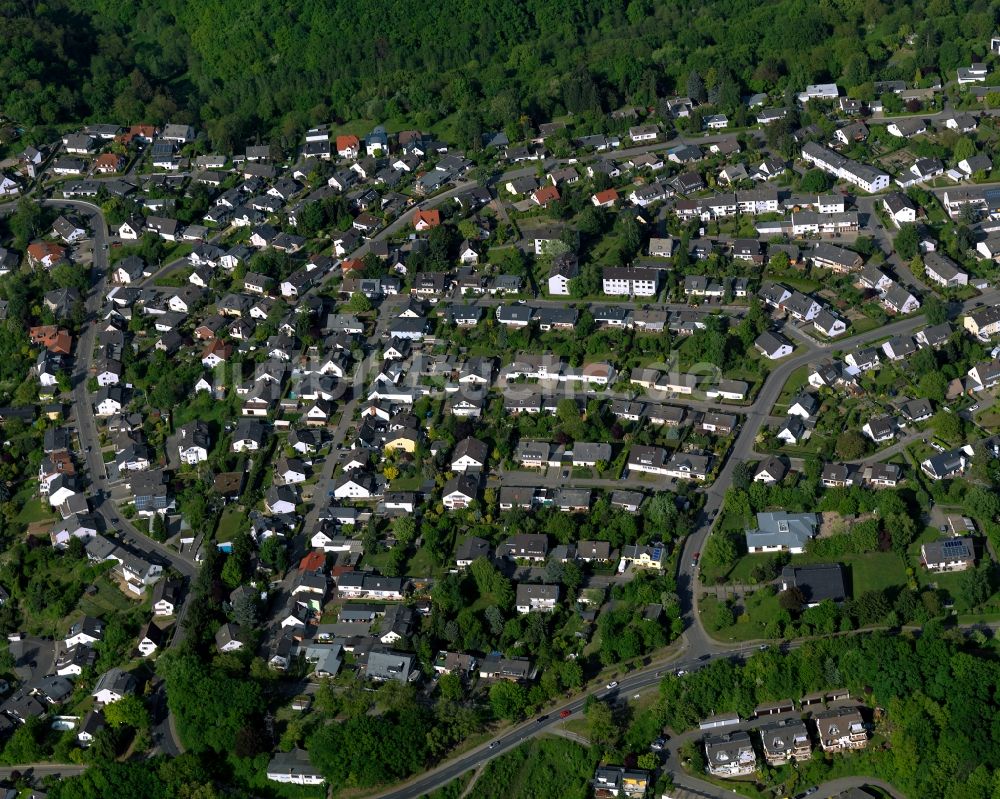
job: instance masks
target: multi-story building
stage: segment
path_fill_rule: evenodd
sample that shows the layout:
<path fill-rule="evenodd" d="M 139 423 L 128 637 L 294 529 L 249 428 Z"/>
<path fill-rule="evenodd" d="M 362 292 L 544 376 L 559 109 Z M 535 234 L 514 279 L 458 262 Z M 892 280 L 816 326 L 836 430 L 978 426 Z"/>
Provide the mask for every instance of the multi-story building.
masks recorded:
<path fill-rule="evenodd" d="M 826 752 L 838 752 L 850 749 L 862 749 L 867 746 L 868 736 L 860 711 L 856 708 L 839 708 L 823 713 L 817 714 L 814 718 L 821 747 Z"/>

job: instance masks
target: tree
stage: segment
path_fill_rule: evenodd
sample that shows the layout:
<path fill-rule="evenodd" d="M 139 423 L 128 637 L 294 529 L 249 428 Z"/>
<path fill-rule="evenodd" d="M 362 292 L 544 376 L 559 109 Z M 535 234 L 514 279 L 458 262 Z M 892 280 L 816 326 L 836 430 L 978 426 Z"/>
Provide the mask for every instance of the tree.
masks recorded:
<path fill-rule="evenodd" d="M 829 177 L 826 173 L 819 169 L 811 169 L 804 174 L 801 180 L 800 187 L 802 191 L 810 193 L 821 193 L 827 190 L 831 186 Z"/>
<path fill-rule="evenodd" d="M 935 401 L 939 403 L 943 402 L 946 398 L 949 379 L 939 370 L 920 372 L 914 369 L 914 372 L 921 375 L 919 379 L 919 385 L 921 393 L 927 398 Z M 920 352 L 928 351 L 925 349 Z"/>
<path fill-rule="evenodd" d="M 883 624 L 887 615 L 891 610 L 891 606 L 883 591 L 877 590 L 870 590 L 864 592 L 854 600 L 851 606 L 861 626 L 868 625 Z"/>
<path fill-rule="evenodd" d="M 965 571 L 961 576 L 958 592 L 961 601 L 966 610 L 971 610 L 979 606 L 989 598 L 992 592 L 991 578 L 988 564 L 982 564 L 976 568 Z"/>
<path fill-rule="evenodd" d="M 710 535 L 705 544 L 703 555 L 706 564 L 722 569 L 728 568 L 735 560 L 738 554 L 736 544 L 732 535 L 726 531 L 716 530 Z"/>
<path fill-rule="evenodd" d="M 867 453 L 868 449 L 868 440 L 860 433 L 854 430 L 845 430 L 838 435 L 835 444 L 835 450 L 839 458 L 843 460 L 857 460 Z"/>
<path fill-rule="evenodd" d="M 317 235 L 323 226 L 325 221 L 325 217 L 321 203 L 314 201 L 305 204 L 296 214 L 296 221 L 299 234 L 304 236 L 311 237 Z"/>
<path fill-rule="evenodd" d="M 953 159 L 956 164 L 975 155 L 976 153 L 976 145 L 968 136 L 962 136 L 956 140 L 953 151 Z"/>
<path fill-rule="evenodd" d="M 397 542 L 405 546 L 407 546 L 412 543 L 416 536 L 416 522 L 412 516 L 401 516 L 392 521 L 391 528 Z"/>
<path fill-rule="evenodd" d="M 707 98 L 705 83 L 701 75 L 696 71 L 692 71 L 689 75 L 687 82 L 687 96 L 696 103 L 704 103 Z"/>
<path fill-rule="evenodd" d="M 329 783 L 361 787 L 368 787 L 384 782 L 403 779 L 423 766 L 427 758 L 427 734 L 428 720 L 425 713 L 415 708 L 400 712 L 390 712 L 376 716 L 361 714 L 337 724 L 321 725 L 308 739 L 307 748 L 312 763 L 318 768 Z M 383 757 L 386 752 L 392 752 L 392 758 Z"/>
<path fill-rule="evenodd" d="M 637 766 L 642 769 L 652 772 L 654 772 L 658 769 L 660 764 L 659 759 L 655 753 L 651 752 L 647 752 L 638 756 L 637 761 Z"/>
<path fill-rule="evenodd" d="M 345 308 L 352 313 L 364 313 L 372 310 L 372 306 L 371 302 L 365 294 L 359 291 L 355 291 L 352 295 Z"/>
<path fill-rule="evenodd" d="M 157 670 L 165 679 L 168 706 L 175 718 L 179 735 L 186 748 L 195 752 L 211 751 L 227 753 L 234 751 L 238 731 L 246 727 L 264 706 L 261 686 L 252 680 L 234 676 L 204 664 L 194 655 L 187 652 L 177 653 L 172 651 L 161 656 L 157 662 Z"/>
<path fill-rule="evenodd" d="M 712 614 L 712 627 L 716 632 L 730 626 L 733 624 L 733 610 L 726 602 L 717 602 L 715 610 Z"/>
<path fill-rule="evenodd" d="M 622 731 L 616 721 L 611 706 L 602 701 L 596 700 L 588 703 L 585 708 L 584 713 L 588 728 L 587 736 L 593 745 L 606 749 L 610 749 L 616 747 L 621 738 Z"/>
<path fill-rule="evenodd" d="M 126 695 L 120 700 L 105 706 L 104 711 L 105 720 L 113 727 L 128 726 L 138 731 L 146 731 L 150 725 L 150 714 L 141 698 L 135 695 Z"/>
<path fill-rule="evenodd" d="M 926 297 L 923 303 L 922 308 L 929 324 L 934 325 L 939 325 L 945 323 L 948 319 L 948 314 L 947 307 L 943 301 L 933 294 Z"/>
<path fill-rule="evenodd" d="M 993 522 L 1000 513 L 1000 498 L 995 491 L 978 485 L 973 485 L 967 491 L 964 498 L 964 506 L 970 514 L 986 522 Z M 977 456 L 986 457 L 986 452 L 976 452 Z"/>
<path fill-rule="evenodd" d="M 780 593 L 778 597 L 779 604 L 782 609 L 790 613 L 794 613 L 800 610 L 805 603 L 805 598 L 801 590 L 797 586 L 793 586 L 787 590 Z"/>
<path fill-rule="evenodd" d="M 658 492 L 646 503 L 644 512 L 648 521 L 657 535 L 663 538 L 670 536 L 670 530 L 676 520 L 678 513 L 674 495 L 667 491 Z"/>
<path fill-rule="evenodd" d="M 9 218 L 8 227 L 14 237 L 14 248 L 24 251 L 33 238 L 37 237 L 43 231 L 44 215 L 42 208 L 36 201 L 23 197 L 18 203 L 14 214 Z"/>
<path fill-rule="evenodd" d="M 490 688 L 489 695 L 490 706 L 494 715 L 498 718 L 515 721 L 522 718 L 528 705 L 527 691 L 520 684 L 504 680 L 496 683 Z"/>
<path fill-rule="evenodd" d="M 457 674 L 451 673 L 442 674 L 438 682 L 438 686 L 442 700 L 458 702 L 462 700 L 465 696 L 465 691 L 461 679 Z"/>
<path fill-rule="evenodd" d="M 958 441 L 963 435 L 963 424 L 961 418 L 956 414 L 942 410 L 935 414 L 932 420 L 933 426 L 937 435 L 946 441 L 951 442 Z"/>
<path fill-rule="evenodd" d="M 258 604 L 253 592 L 244 590 L 239 593 L 233 603 L 232 614 L 233 621 L 244 630 L 254 630 L 259 622 L 259 613 Z"/>
<path fill-rule="evenodd" d="M 900 229 L 894 241 L 894 247 L 898 255 L 903 259 L 908 261 L 917 255 L 919 244 L 919 236 L 915 225 L 911 224 L 903 224 Z"/>

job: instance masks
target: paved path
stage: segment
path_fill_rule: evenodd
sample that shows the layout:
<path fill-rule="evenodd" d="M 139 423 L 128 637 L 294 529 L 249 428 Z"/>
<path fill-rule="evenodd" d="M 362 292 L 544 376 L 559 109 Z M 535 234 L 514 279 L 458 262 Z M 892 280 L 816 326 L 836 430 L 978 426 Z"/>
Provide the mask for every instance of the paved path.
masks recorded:
<path fill-rule="evenodd" d="M 87 765 L 77 764 L 34 763 L 25 765 L 10 767 L 0 767 L 0 779 L 8 780 L 15 771 L 23 775 L 30 773 L 32 777 L 71 777 L 80 775 L 87 769 Z"/>

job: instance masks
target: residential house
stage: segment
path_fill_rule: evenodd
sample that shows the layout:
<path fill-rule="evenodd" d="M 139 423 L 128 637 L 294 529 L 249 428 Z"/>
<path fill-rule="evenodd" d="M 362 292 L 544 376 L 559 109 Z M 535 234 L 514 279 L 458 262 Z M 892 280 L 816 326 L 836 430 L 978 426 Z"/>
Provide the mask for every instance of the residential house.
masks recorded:
<path fill-rule="evenodd" d="M 921 563 L 931 572 L 940 573 L 966 570 L 975 567 L 975 551 L 973 539 L 966 537 L 936 540 L 921 545 Z"/>
<path fill-rule="evenodd" d="M 812 718 L 815 724 L 820 745 L 824 752 L 836 752 L 863 749 L 867 746 L 868 734 L 859 709 L 842 707 L 818 713 Z"/>
<path fill-rule="evenodd" d="M 556 609 L 559 597 L 559 586 L 555 585 L 520 583 L 516 586 L 515 606 L 518 612 L 524 614 L 531 612 L 550 612 Z"/>
<path fill-rule="evenodd" d="M 95 702 L 99 707 L 119 701 L 128 695 L 136 693 L 136 681 L 132 674 L 116 667 L 108 670 L 99 676 L 92 692 Z"/>
<path fill-rule="evenodd" d="M 806 607 L 813 607 L 827 600 L 839 603 L 848 598 L 843 566 L 838 564 L 820 564 L 805 566 L 787 566 L 783 569 L 780 580 L 781 591 L 788 591 L 794 588 L 801 592 Z"/>
<path fill-rule="evenodd" d="M 819 527 L 819 519 L 815 513 L 790 513 L 783 511 L 757 513 L 757 529 L 745 533 L 747 549 L 751 553 L 788 551 L 793 554 L 803 554 L 807 542 L 814 537 Z"/>

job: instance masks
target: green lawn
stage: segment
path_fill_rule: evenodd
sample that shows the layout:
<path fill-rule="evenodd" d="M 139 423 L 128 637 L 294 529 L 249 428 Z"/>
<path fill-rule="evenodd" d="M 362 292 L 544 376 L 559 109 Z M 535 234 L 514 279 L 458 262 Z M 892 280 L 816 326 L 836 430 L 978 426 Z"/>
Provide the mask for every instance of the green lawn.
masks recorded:
<path fill-rule="evenodd" d="M 852 576 L 853 594 L 856 597 L 868 590 L 878 590 L 906 584 L 906 574 L 905 565 L 897 554 L 890 552 L 878 552 L 856 555 L 847 555 L 841 559 L 849 568 Z"/>
<path fill-rule="evenodd" d="M 246 527 L 247 521 L 247 515 L 235 505 L 229 505 L 223 511 L 220 517 L 215 536 L 217 541 L 231 541 L 236 535 L 239 532 Z"/>
<path fill-rule="evenodd" d="M 747 596 L 745 600 L 745 611 L 732 625 L 717 629 L 712 624 L 720 602 L 714 596 L 703 598 L 699 603 L 699 610 L 703 622 L 711 635 L 719 640 L 747 641 L 769 637 L 765 634 L 766 627 L 776 620 L 781 612 L 777 594 L 766 590 L 761 590 Z"/>
<path fill-rule="evenodd" d="M 409 560 L 407 569 L 407 573 L 419 577 L 424 576 L 428 576 L 440 571 L 440 567 L 437 566 L 428 547 L 420 547 Z"/>
<path fill-rule="evenodd" d="M 46 500 L 39 497 L 26 500 L 14 520 L 18 524 L 28 525 L 36 522 L 45 521 L 55 521 L 57 518 Z"/>
<path fill-rule="evenodd" d="M 97 593 L 91 596 L 85 594 L 80 601 L 78 610 L 87 615 L 105 619 L 116 613 L 128 610 L 140 605 L 138 598 L 134 600 L 130 599 L 109 579 L 100 579 L 93 584 L 98 588 Z M 152 601 L 148 599 L 142 600 L 147 603 Z"/>
<path fill-rule="evenodd" d="M 809 373 L 811 368 L 808 364 L 798 368 L 792 372 L 782 389 L 781 393 L 775 404 L 775 409 L 785 410 L 795 396 L 799 394 L 803 387 L 807 385 Z"/>
<path fill-rule="evenodd" d="M 392 482 L 391 491 L 415 491 L 419 490 L 425 480 L 420 475 L 411 477 L 405 478 L 398 478 Z"/>
<path fill-rule="evenodd" d="M 863 318 L 851 320 L 849 335 L 856 335 L 868 332 L 877 328 L 883 324 L 878 320 L 868 317 L 861 317 Z"/>

